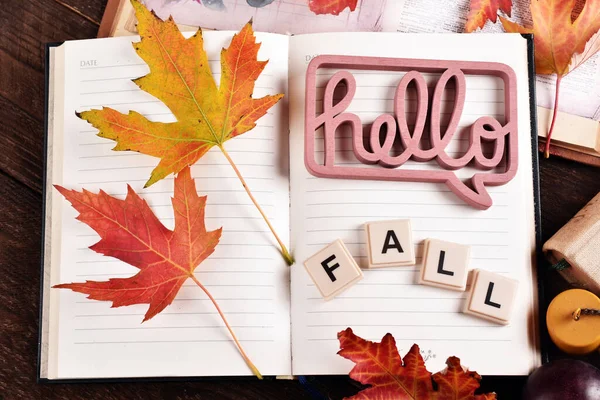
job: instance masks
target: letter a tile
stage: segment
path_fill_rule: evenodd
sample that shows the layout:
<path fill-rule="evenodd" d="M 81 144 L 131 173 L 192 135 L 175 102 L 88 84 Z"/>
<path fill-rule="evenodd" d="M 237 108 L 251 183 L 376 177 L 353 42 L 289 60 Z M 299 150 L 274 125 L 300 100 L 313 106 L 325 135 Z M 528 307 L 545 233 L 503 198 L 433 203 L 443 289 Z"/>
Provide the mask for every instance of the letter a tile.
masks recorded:
<path fill-rule="evenodd" d="M 363 273 L 341 240 L 338 239 L 305 261 L 304 266 L 323 297 L 328 301 L 350 287 L 363 278 Z"/>
<path fill-rule="evenodd" d="M 507 278 L 499 274 L 483 270 L 473 270 L 474 274 L 472 287 L 468 297 L 464 312 L 485 319 L 508 326 L 516 298 L 519 283 L 515 280 Z"/>
<path fill-rule="evenodd" d="M 368 255 L 368 268 L 392 267 L 414 265 L 416 264 L 415 255 L 415 250 L 412 238 L 412 232 L 410 220 L 394 220 L 390 221 L 373 222 L 365 224 L 367 237 Z"/>
<path fill-rule="evenodd" d="M 419 278 L 419 283 L 425 285 L 434 286 L 452 290 L 465 291 L 467 283 L 470 252 L 470 246 L 434 239 L 425 240 L 424 247 L 424 257 L 423 264 Z"/>

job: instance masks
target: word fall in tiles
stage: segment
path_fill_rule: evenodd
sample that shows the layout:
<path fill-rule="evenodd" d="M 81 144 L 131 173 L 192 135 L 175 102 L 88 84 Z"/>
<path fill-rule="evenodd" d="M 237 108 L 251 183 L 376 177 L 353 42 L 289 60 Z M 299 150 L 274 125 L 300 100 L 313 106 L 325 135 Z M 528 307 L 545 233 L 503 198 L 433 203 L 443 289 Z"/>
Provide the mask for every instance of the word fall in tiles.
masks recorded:
<path fill-rule="evenodd" d="M 419 284 L 457 291 L 466 291 L 470 274 L 471 282 L 469 293 L 463 311 L 468 314 L 504 325 L 508 325 L 514 305 L 518 287 L 518 281 L 507 278 L 499 274 L 479 269 L 469 271 L 470 250 L 469 246 L 435 239 L 429 239 L 424 241 L 424 257 L 418 280 Z M 415 266 L 416 262 L 410 219 L 372 222 L 365 224 L 368 249 L 368 268 Z M 362 279 L 363 273 L 342 241 L 336 240 L 305 261 L 305 267 L 321 294 L 326 300 L 330 300 Z"/>

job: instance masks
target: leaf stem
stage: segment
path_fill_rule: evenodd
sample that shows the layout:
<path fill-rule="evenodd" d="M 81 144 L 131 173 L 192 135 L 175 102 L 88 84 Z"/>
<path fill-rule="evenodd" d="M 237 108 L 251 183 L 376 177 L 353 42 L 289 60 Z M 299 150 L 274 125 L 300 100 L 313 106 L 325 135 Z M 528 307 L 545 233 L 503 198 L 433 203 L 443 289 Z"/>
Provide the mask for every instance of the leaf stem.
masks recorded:
<path fill-rule="evenodd" d="M 222 311 L 214 298 L 202 283 L 197 279 L 193 273 L 190 276 L 193 281 L 200 287 L 209 298 L 215 307 L 222 319 L 230 333 L 232 338 L 246 363 L 253 373 L 258 379 L 263 379 L 262 375 L 257 368 L 251 361 L 243 349 L 240 343 Z"/>
<path fill-rule="evenodd" d="M 290 266 L 294 264 L 294 259 L 281 239 L 280 239 L 271 223 L 251 192 L 247 184 L 236 165 L 228 153 L 222 145 L 218 146 L 234 170 L 236 174 L 243 186 L 246 192 L 260 213 L 270 229 L 281 248 L 281 252 L 286 262 Z"/>
<path fill-rule="evenodd" d="M 560 86 L 562 78 L 562 75 L 557 75 L 556 86 L 554 106 L 553 112 L 553 116 L 550 128 L 546 138 L 545 152 L 544 153 L 545 158 L 549 158 L 550 154 L 550 144 L 552 135 L 558 115 L 559 109 L 558 105 L 560 92 Z"/>

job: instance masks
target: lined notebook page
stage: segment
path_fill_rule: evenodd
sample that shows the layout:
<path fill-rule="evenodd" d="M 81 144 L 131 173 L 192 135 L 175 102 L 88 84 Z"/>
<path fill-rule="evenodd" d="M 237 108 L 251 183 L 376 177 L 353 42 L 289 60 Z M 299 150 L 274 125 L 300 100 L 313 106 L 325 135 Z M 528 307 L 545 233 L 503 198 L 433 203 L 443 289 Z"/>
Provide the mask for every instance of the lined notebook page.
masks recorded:
<path fill-rule="evenodd" d="M 378 341 L 389 331 L 395 336 L 401 355 L 414 343 L 419 344 L 431 371 L 442 370 L 447 356 L 459 355 L 463 364 L 483 374 L 528 374 L 540 357 L 533 341 L 535 326 L 531 313 L 535 306 L 534 282 L 531 258 L 534 242 L 532 173 L 526 43 L 519 35 L 486 36 L 369 34 L 331 34 L 327 35 L 293 37 L 290 43 L 290 91 L 292 242 L 298 264 L 292 271 L 292 333 L 294 374 L 347 374 L 353 364 L 335 354 L 339 349 L 336 333 L 350 326 L 363 338 Z M 504 62 L 511 66 L 518 75 L 519 131 L 519 173 L 509 184 L 489 189 L 495 203 L 488 211 L 479 211 L 463 203 L 443 184 L 412 183 L 329 179 L 317 178 L 308 173 L 303 160 L 305 76 L 309 57 L 320 54 L 333 54 Z M 515 313 L 510 326 L 500 326 L 460 313 L 467 294 L 415 284 L 422 259 L 422 243 L 425 238 L 435 238 L 472 245 L 471 268 L 484 268 L 521 281 Z M 411 218 L 417 257 L 417 266 L 364 270 L 364 280 L 331 301 L 325 302 L 301 265 L 306 259 L 336 239 L 341 238 L 362 268 L 366 267 L 365 221 Z M 392 113 L 395 89 L 403 73 L 387 72 L 353 71 L 357 84 L 356 96 L 348 110 L 360 116 L 364 124 L 370 124 L 380 113 Z M 464 128 L 481 116 L 490 115 L 504 123 L 503 82 L 493 77 L 468 77 L 466 102 L 460 126 Z M 339 130 L 336 141 L 336 164 L 358 164 L 353 156 L 349 133 Z M 467 148 L 466 136 L 458 135 L 448 148 L 448 154 L 458 154 Z M 320 70 L 317 82 L 319 95 L 334 70 Z M 438 169 L 437 163 L 408 163 L 400 168 L 423 169 Z M 427 73 L 426 78 L 431 92 L 437 76 Z M 323 142 L 316 139 L 317 160 L 322 155 Z M 470 177 L 473 171 L 467 169 L 457 172 L 461 178 Z M 409 119 L 415 107 L 412 103 L 408 108 Z"/>
<path fill-rule="evenodd" d="M 188 280 L 170 306 L 152 320 L 141 324 L 147 305 L 110 309 L 110 303 L 87 300 L 84 295 L 65 290 L 52 292 L 59 300 L 57 339 L 56 376 L 60 378 L 117 377 L 249 375 L 249 371 L 212 304 L 200 289 Z M 222 238 L 214 253 L 196 269 L 196 275 L 216 298 L 248 354 L 264 375 L 290 374 L 289 272 L 267 227 L 224 157 L 219 151 L 211 151 L 192 168 L 199 195 L 208 195 L 206 222 L 209 231 L 223 226 Z M 147 200 L 161 221 L 172 230 L 173 213 L 170 201 L 173 190 L 173 175 L 146 189 L 142 187 L 159 160 L 134 152 L 113 152 L 114 142 L 95 136 L 96 130 L 75 116 L 75 111 L 110 106 L 122 112 L 136 110 L 152 120 L 166 122 L 175 120 L 168 108 L 157 99 L 138 89 L 129 79 L 145 75 L 149 69 L 135 53 L 128 38 L 72 42 L 66 44 L 66 79 L 63 178 L 61 184 L 69 188 L 97 191 L 101 189 L 123 199 L 128 183 Z M 226 147 L 284 242 L 289 242 L 289 185 L 287 167 L 287 105 L 281 103 L 259 120 L 257 129 L 227 143 Z M 138 270 L 115 259 L 101 256 L 87 248 L 99 239 L 90 228 L 75 220 L 76 212 L 69 206 L 64 206 L 62 218 L 62 246 L 59 282 L 78 282 L 132 276 Z M 255 96 L 287 92 L 287 36 L 257 35 L 263 43 L 258 59 L 271 59 L 256 86 Z M 206 32 L 205 45 L 217 82 L 220 77 L 219 52 L 228 45 L 233 33 Z"/>

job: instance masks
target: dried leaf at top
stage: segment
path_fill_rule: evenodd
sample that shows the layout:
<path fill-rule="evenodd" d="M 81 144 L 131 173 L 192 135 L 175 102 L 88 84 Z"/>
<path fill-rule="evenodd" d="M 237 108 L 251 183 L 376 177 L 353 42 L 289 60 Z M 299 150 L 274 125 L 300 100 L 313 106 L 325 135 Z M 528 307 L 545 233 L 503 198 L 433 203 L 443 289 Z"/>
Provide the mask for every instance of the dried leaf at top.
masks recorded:
<path fill-rule="evenodd" d="M 309 7 L 312 12 L 318 15 L 321 14 L 329 14 L 338 15 L 348 7 L 351 12 L 355 10 L 357 6 L 358 0 L 309 0 Z"/>
<path fill-rule="evenodd" d="M 510 16 L 511 14 L 512 0 L 471 0 L 469 13 L 467 19 L 465 30 L 468 33 L 475 31 L 479 28 L 483 28 L 486 22 L 489 20 L 496 24 L 497 20 L 498 9 Z"/>

